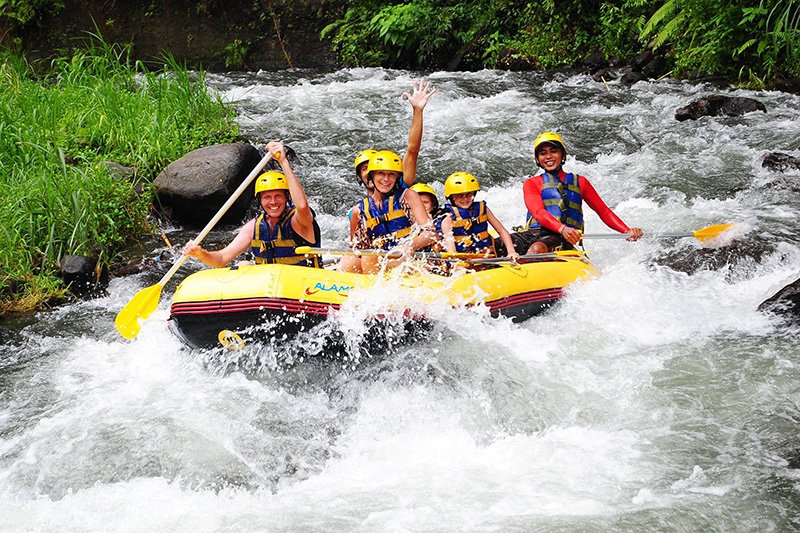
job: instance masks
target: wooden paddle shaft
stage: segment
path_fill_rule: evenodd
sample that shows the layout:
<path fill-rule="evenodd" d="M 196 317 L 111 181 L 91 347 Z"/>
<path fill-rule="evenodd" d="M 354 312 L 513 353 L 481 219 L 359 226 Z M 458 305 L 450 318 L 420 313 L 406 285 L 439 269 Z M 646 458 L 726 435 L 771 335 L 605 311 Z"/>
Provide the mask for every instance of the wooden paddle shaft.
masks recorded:
<path fill-rule="evenodd" d="M 243 192 L 252 182 L 271 159 L 272 155 L 267 153 L 239 186 L 202 230 L 194 240 L 197 245 L 203 240 Z M 166 283 L 177 271 L 189 257 L 182 254 L 178 260 L 161 279 L 158 284 L 163 287 Z"/>

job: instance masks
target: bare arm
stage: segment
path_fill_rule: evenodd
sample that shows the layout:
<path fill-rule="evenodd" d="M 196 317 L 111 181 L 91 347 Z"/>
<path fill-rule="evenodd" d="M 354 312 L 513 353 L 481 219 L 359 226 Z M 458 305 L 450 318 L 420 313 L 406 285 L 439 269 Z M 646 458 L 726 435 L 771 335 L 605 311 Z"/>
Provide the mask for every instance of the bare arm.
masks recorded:
<path fill-rule="evenodd" d="M 447 214 L 442 220 L 441 229 L 442 227 L 443 240 L 446 251 L 452 253 L 456 253 L 456 249 L 455 244 L 453 233 L 453 221 L 451 215 Z"/>
<path fill-rule="evenodd" d="M 603 222 L 609 227 L 621 233 L 627 233 L 631 235 L 628 240 L 633 241 L 638 240 L 643 234 L 641 228 L 634 228 L 627 226 L 618 215 L 611 210 L 601 198 L 587 178 L 579 176 L 581 193 L 588 206 L 597 212 Z M 573 245 L 574 243 L 570 240 Z"/>
<path fill-rule="evenodd" d="M 515 259 L 518 257 L 513 242 L 509 233 L 500 221 L 495 216 L 491 210 L 487 207 L 487 217 L 488 221 L 497 232 L 506 248 L 508 256 Z"/>
<path fill-rule="evenodd" d="M 403 181 L 409 186 L 413 185 L 416 179 L 416 172 L 417 162 L 420 150 L 423 131 L 423 111 L 430 97 L 437 91 L 431 88 L 431 82 L 426 82 L 424 78 L 412 85 L 412 93 L 404 92 L 403 96 L 408 100 L 412 107 L 413 112 L 411 126 L 409 132 L 408 145 L 403 158 Z"/>
<path fill-rule="evenodd" d="M 349 232 L 351 244 L 354 244 L 354 240 L 359 226 L 361 217 L 360 214 L 360 206 L 356 206 L 352 208 L 351 214 L 349 219 L 350 233 Z"/>
<path fill-rule="evenodd" d="M 291 221 L 292 228 L 299 235 L 311 243 L 315 240 L 313 221 L 314 223 L 314 218 L 309 205 L 308 199 L 302 186 L 286 156 L 286 152 L 283 143 L 279 141 L 272 141 L 267 144 L 267 150 L 272 154 L 273 158 L 278 161 L 286 178 L 290 196 L 293 203 L 296 209 Z"/>
<path fill-rule="evenodd" d="M 417 250 L 431 244 L 435 241 L 430 226 L 431 219 L 422 202 L 417 192 L 408 188 L 403 195 L 403 200 L 410 208 L 414 223 L 423 230 L 412 242 L 412 249 Z"/>
<path fill-rule="evenodd" d="M 184 247 L 183 251 L 184 255 L 197 258 L 209 266 L 218 268 L 226 266 L 232 260 L 251 246 L 252 238 L 254 233 L 255 219 L 252 219 L 242 227 L 236 237 L 227 246 L 220 250 L 216 251 L 209 251 L 193 241 L 189 241 Z"/>

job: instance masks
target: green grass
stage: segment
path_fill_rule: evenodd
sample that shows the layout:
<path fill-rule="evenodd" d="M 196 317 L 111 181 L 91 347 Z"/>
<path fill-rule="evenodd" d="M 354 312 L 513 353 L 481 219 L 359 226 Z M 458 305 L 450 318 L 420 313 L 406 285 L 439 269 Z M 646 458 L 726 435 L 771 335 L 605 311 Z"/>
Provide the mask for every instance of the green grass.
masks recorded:
<path fill-rule="evenodd" d="M 238 133 L 233 109 L 208 93 L 202 72 L 194 74 L 168 57 L 157 72 L 130 61 L 127 48 L 108 44 L 97 38 L 85 49 L 55 59 L 44 69 L 35 68 L 17 53 L 0 49 L 0 206 L 0 313 L 35 308 L 62 291 L 54 274 L 58 260 L 65 254 L 99 254 L 102 261 L 108 262 L 140 235 L 150 230 L 146 217 L 151 205 L 150 184 L 163 167 L 194 148 L 232 140 Z M 107 160 L 132 168 L 136 176 L 131 180 L 112 176 L 107 167 Z M 137 196 L 133 187 L 137 184 L 144 186 L 145 193 Z"/>

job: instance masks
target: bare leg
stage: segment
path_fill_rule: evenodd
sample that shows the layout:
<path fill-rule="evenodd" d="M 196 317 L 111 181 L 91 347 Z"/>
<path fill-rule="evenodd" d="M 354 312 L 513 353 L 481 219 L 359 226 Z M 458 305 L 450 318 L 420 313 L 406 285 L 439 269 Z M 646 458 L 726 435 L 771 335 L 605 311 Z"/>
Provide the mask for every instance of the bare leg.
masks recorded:
<path fill-rule="evenodd" d="M 378 262 L 379 258 L 375 256 L 365 256 L 361 258 L 361 272 L 363 273 L 374 274 L 380 272 L 380 267 Z"/>
<path fill-rule="evenodd" d="M 343 272 L 360 273 L 362 272 L 362 262 L 360 257 L 350 256 L 343 256 L 339 264 L 339 270 Z"/>
<path fill-rule="evenodd" d="M 547 246 L 544 242 L 537 241 L 532 244 L 528 249 L 527 254 L 537 254 L 546 253 L 549 251 Z"/>

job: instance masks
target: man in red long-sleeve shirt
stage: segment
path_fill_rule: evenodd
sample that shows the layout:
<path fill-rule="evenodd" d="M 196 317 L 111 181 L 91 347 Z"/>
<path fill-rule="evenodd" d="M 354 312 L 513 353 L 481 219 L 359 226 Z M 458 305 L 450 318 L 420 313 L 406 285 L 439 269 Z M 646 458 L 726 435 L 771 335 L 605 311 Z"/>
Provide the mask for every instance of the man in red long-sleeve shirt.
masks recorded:
<path fill-rule="evenodd" d="M 566 159 L 566 149 L 562 139 L 557 133 L 545 132 L 538 136 L 534 143 L 534 150 L 537 163 L 545 172 L 528 178 L 523 185 L 524 200 L 528 211 L 527 230 L 515 235 L 515 245 L 518 249 L 527 245 L 527 254 L 543 253 L 564 247 L 571 248 L 581 240 L 583 229 L 583 216 L 582 207 L 583 201 L 595 211 L 607 226 L 621 233 L 628 233 L 631 241 L 639 239 L 643 233 L 640 228 L 630 228 L 605 204 L 587 178 L 563 171 L 562 165 Z"/>

